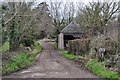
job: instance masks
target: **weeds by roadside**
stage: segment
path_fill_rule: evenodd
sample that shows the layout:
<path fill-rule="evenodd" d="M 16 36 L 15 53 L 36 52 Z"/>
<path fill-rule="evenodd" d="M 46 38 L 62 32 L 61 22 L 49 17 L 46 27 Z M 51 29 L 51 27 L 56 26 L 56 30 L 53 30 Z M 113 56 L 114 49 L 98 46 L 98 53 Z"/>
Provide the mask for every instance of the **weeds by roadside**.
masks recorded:
<path fill-rule="evenodd" d="M 17 55 L 13 57 L 12 56 L 8 64 L 2 66 L 2 75 L 8 74 L 13 72 L 18 71 L 22 69 L 32 65 L 34 63 L 35 59 L 35 58 L 37 55 L 38 54 L 42 51 L 42 49 L 39 43 L 37 42 L 35 42 L 34 48 L 32 52 L 30 53 L 32 54 L 27 54 L 23 52 L 20 52 L 22 53 Z"/>
<path fill-rule="evenodd" d="M 88 61 L 85 66 L 92 72 L 98 76 L 102 78 L 111 78 L 108 80 L 113 80 L 114 78 L 117 79 L 119 78 L 118 74 L 112 71 L 106 69 L 102 63 L 98 62 L 96 61 L 98 60 L 92 59 Z"/>

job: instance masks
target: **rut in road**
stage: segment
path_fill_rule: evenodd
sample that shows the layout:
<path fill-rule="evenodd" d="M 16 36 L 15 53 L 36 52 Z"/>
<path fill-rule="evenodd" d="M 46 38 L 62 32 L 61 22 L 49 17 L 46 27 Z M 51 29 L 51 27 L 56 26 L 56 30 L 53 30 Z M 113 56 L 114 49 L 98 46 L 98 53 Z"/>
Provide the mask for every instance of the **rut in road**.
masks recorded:
<path fill-rule="evenodd" d="M 61 56 L 59 51 L 57 51 L 54 47 L 54 42 L 50 41 L 52 40 L 42 39 L 44 40 L 40 40 L 40 43 L 43 49 L 43 50 L 42 54 L 38 55 L 37 58 L 36 63 L 32 65 L 32 66 L 27 69 L 25 69 L 21 71 L 16 72 L 9 75 L 4 76 L 2 77 L 9 78 L 98 78 L 98 77 L 85 70 L 82 69 L 82 67 L 81 69 L 79 65 L 72 61 L 65 58 Z"/>

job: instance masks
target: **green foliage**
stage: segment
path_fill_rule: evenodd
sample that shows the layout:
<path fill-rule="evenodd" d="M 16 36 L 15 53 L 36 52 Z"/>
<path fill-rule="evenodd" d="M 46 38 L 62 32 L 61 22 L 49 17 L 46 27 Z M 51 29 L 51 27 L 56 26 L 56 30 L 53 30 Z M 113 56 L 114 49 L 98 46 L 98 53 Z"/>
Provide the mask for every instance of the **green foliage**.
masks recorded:
<path fill-rule="evenodd" d="M 32 55 L 36 56 L 38 53 L 42 51 L 42 48 L 38 42 L 33 43 L 35 44 L 34 47 L 35 48 L 32 52 Z"/>
<path fill-rule="evenodd" d="M 66 51 L 61 51 L 61 55 L 68 59 L 75 60 L 73 59 L 80 58 L 85 58 L 80 55 L 74 55 L 73 53 L 69 53 Z"/>
<path fill-rule="evenodd" d="M 3 46 L 0 47 L 0 52 L 4 52 L 8 50 L 9 50 L 9 42 L 5 42 L 3 45 Z"/>
<path fill-rule="evenodd" d="M 16 71 L 25 67 L 28 66 L 28 60 L 29 62 L 30 63 L 29 59 L 28 59 L 28 55 L 26 53 L 22 53 L 20 54 L 19 54 L 11 58 L 11 62 L 9 63 L 5 66 L 3 66 L 3 74 L 4 74 Z M 5 68 L 4 69 L 4 67 L 5 67 Z"/>
<path fill-rule="evenodd" d="M 29 55 L 25 53 L 21 52 L 22 53 L 17 55 L 13 57 L 12 57 L 10 62 L 4 66 L 3 65 L 2 73 L 3 75 L 6 74 L 17 71 L 24 68 L 32 65 L 35 60 L 36 55 L 42 51 L 42 49 L 39 43 L 37 42 L 35 42 L 34 50 L 32 51 L 30 55 Z"/>
<path fill-rule="evenodd" d="M 91 71 L 97 75 L 98 76 L 104 78 L 113 78 L 111 79 L 115 78 L 118 78 L 118 74 L 114 72 L 110 71 L 106 69 L 105 68 L 102 63 L 95 61 L 97 60 L 90 59 L 92 60 L 89 60 L 85 66 Z"/>
<path fill-rule="evenodd" d="M 14 62 L 5 66 L 6 70 L 7 73 L 7 71 L 11 72 L 15 70 L 18 70 L 19 69 L 17 65 L 18 64 Z"/>
<path fill-rule="evenodd" d="M 85 68 L 87 68 L 98 76 L 102 78 L 113 78 L 109 80 L 111 80 L 115 78 L 115 79 L 119 79 L 117 78 L 119 77 L 117 73 L 110 71 L 105 68 L 103 63 L 97 62 L 96 60 L 92 59 L 88 61 L 85 66 L 87 67 Z M 66 51 L 61 51 L 62 54 L 61 55 L 68 59 L 75 60 L 73 59 L 80 58 L 84 58 L 82 56 L 78 55 L 71 54 Z"/>
<path fill-rule="evenodd" d="M 62 51 L 62 56 L 66 57 L 65 58 L 73 60 L 79 56 L 72 54 L 68 54 L 68 52 L 64 51 Z"/>
<path fill-rule="evenodd" d="M 18 65 L 16 66 L 21 66 L 22 63 L 27 60 L 27 56 L 29 56 L 25 53 L 21 53 L 20 55 L 16 55 L 16 56 L 11 58 L 11 61 L 16 63 Z"/>

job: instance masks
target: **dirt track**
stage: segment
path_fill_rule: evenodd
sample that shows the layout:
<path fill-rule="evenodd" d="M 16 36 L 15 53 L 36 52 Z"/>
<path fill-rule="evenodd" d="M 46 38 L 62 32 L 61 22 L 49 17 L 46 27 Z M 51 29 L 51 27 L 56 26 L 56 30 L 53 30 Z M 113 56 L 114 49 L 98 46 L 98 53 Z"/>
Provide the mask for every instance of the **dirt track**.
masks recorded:
<path fill-rule="evenodd" d="M 45 39 L 44 40 L 40 40 L 40 43 L 43 48 L 43 50 L 42 54 L 37 56 L 37 62 L 32 66 L 27 69 L 25 69 L 21 71 L 16 72 L 9 75 L 4 76 L 2 77 L 11 78 L 98 78 L 98 77 L 92 74 L 87 71 L 84 70 L 79 67 L 79 65 L 74 62 L 70 60 L 66 59 L 60 55 L 60 52 L 54 49 L 53 45 L 54 43 L 49 40 Z"/>

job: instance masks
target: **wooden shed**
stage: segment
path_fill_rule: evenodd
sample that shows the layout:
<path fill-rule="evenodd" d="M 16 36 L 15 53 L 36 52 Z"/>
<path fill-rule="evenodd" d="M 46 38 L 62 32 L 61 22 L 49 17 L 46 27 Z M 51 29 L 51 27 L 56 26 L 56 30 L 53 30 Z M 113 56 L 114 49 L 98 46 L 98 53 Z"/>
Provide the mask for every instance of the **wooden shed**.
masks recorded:
<path fill-rule="evenodd" d="M 80 28 L 76 23 L 76 22 L 73 21 L 63 29 L 58 36 L 58 47 L 61 49 L 65 49 L 69 46 L 67 44 L 69 40 L 78 39 L 80 39 L 84 33 L 82 32 Z"/>

